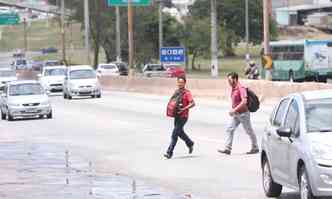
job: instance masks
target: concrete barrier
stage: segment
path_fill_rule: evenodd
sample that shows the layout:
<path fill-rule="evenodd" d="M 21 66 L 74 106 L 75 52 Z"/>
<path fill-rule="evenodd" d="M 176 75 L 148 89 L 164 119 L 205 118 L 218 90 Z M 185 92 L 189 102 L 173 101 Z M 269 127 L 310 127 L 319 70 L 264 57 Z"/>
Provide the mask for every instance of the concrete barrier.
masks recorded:
<path fill-rule="evenodd" d="M 101 78 L 100 81 L 105 90 L 110 90 L 134 92 L 150 93 L 160 95 L 171 95 L 176 88 L 175 79 L 165 78 L 138 78 L 116 77 L 111 77 L 107 78 Z M 300 92 L 312 90 L 332 89 L 332 85 L 330 84 L 309 82 L 301 83 L 279 82 L 275 82 L 260 80 L 240 80 L 242 84 L 252 89 L 260 97 L 262 101 L 273 98 L 273 99 L 280 98 L 294 92 Z M 197 97 L 223 99 L 221 100 L 229 99 L 230 89 L 227 80 L 223 79 L 219 79 L 215 80 L 211 79 L 188 79 L 187 83 L 187 87 L 192 91 L 193 95 Z"/>
<path fill-rule="evenodd" d="M 133 78 L 123 77 L 105 77 L 100 79 L 101 84 L 104 90 L 110 90 L 132 92 L 137 92 L 161 95 L 171 95 L 176 88 L 176 79 L 166 78 L 149 78 L 137 77 Z M 313 90 L 332 89 L 332 84 L 309 82 L 301 83 L 279 82 L 275 82 L 260 80 L 240 80 L 242 84 L 252 89 L 260 98 L 262 102 L 268 99 L 278 99 L 291 93 Z M 226 79 L 188 79 L 187 86 L 192 92 L 195 97 L 210 98 L 225 100 L 229 99 L 230 89 Z M 38 73 L 34 71 L 19 71 L 18 73 L 19 79 L 35 79 Z"/>

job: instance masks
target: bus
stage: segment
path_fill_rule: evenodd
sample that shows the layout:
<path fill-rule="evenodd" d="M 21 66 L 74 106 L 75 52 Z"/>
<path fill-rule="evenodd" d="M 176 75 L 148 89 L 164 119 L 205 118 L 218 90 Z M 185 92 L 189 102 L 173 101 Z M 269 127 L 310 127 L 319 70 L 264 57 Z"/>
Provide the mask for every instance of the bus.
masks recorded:
<path fill-rule="evenodd" d="M 311 80 L 322 82 L 326 82 L 328 78 L 332 75 L 332 40 L 301 40 L 297 41 L 295 40 L 293 41 L 280 41 L 270 42 L 271 52 L 273 63 L 272 76 L 272 80 L 281 81 L 304 81 Z M 265 69 L 262 69 L 262 77 L 265 78 Z"/>

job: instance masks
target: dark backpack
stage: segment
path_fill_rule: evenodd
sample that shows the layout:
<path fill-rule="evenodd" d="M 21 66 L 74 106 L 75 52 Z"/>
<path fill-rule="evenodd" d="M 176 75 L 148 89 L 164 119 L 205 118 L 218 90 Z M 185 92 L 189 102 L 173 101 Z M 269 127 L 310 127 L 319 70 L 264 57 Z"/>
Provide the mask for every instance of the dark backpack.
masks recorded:
<path fill-rule="evenodd" d="M 247 88 L 247 97 L 248 95 L 247 104 L 248 108 L 250 112 L 255 112 L 259 109 L 260 105 L 260 102 L 258 97 L 257 96 L 251 89 Z"/>

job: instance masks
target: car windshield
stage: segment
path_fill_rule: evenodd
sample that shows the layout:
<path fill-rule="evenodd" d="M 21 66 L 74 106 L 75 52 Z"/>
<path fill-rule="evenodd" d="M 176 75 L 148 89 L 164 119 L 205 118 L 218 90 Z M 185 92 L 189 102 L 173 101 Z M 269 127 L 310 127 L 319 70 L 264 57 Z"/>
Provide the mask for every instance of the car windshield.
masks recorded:
<path fill-rule="evenodd" d="M 101 65 L 101 68 L 106 69 L 114 69 L 117 67 L 114 65 Z"/>
<path fill-rule="evenodd" d="M 332 132 L 332 98 L 330 99 L 316 100 L 308 101 L 306 107 L 306 117 L 308 132 Z"/>
<path fill-rule="evenodd" d="M 96 78 L 96 74 L 95 73 L 93 70 L 86 69 L 84 70 L 75 70 L 70 72 L 70 79 L 89 79 Z"/>
<path fill-rule="evenodd" d="M 9 88 L 9 96 L 16 96 L 33 95 L 40 95 L 44 94 L 44 91 L 42 87 L 39 83 L 27 83 L 25 84 L 11 85 Z"/>
<path fill-rule="evenodd" d="M 0 77 L 12 77 L 16 76 L 16 75 L 15 71 L 0 71 Z"/>
<path fill-rule="evenodd" d="M 65 69 L 59 68 L 55 69 L 46 69 L 44 75 L 47 76 L 64 76 L 65 74 Z"/>
<path fill-rule="evenodd" d="M 17 60 L 16 63 L 18 65 L 26 65 L 27 64 L 26 60 Z"/>

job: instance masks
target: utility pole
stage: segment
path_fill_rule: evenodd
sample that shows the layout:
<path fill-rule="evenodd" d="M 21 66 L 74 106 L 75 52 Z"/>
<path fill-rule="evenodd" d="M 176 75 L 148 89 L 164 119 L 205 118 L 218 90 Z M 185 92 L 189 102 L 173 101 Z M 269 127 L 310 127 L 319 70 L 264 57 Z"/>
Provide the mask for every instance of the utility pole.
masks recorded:
<path fill-rule="evenodd" d="M 129 68 L 130 68 L 129 72 L 129 76 L 132 77 L 134 76 L 134 68 L 133 64 L 134 54 L 133 56 L 134 51 L 134 47 L 133 32 L 133 13 L 132 4 L 132 0 L 128 0 L 128 36 L 129 54 Z"/>
<path fill-rule="evenodd" d="M 24 28 L 24 50 L 26 54 L 28 50 L 28 46 L 27 31 L 27 21 L 25 17 L 23 22 Z"/>
<path fill-rule="evenodd" d="M 121 61 L 121 38 L 120 21 L 120 10 L 119 6 L 116 6 L 116 34 L 116 51 L 117 55 L 116 59 L 118 63 L 119 62 Z"/>
<path fill-rule="evenodd" d="M 270 30 L 269 19 L 270 21 L 269 14 L 270 14 L 269 12 L 270 0 L 263 0 L 263 9 L 264 31 L 264 54 L 265 56 L 269 56 L 271 55 L 270 44 Z M 272 69 L 266 69 L 266 71 L 265 78 L 268 80 L 272 80 Z"/>
<path fill-rule="evenodd" d="M 217 78 L 218 76 L 218 47 L 217 30 L 217 11 L 216 0 L 211 0 L 211 76 Z"/>
<path fill-rule="evenodd" d="M 84 0 L 84 13 L 85 29 L 85 45 L 86 57 L 87 61 L 86 59 L 88 66 L 91 62 L 90 57 L 90 41 L 89 43 L 90 26 L 89 9 L 89 0 Z"/>
<path fill-rule="evenodd" d="M 65 37 L 65 0 L 61 0 L 61 26 L 62 42 L 62 60 L 66 65 L 66 54 Z"/>
<path fill-rule="evenodd" d="M 250 60 L 250 56 L 249 41 L 249 5 L 248 0 L 245 0 L 245 16 L 246 20 L 245 18 L 246 28 L 246 61 L 249 61 Z"/>
<path fill-rule="evenodd" d="M 162 14 L 163 6 L 163 1 L 161 0 L 159 2 L 159 52 L 160 50 L 163 46 L 163 12 Z"/>

